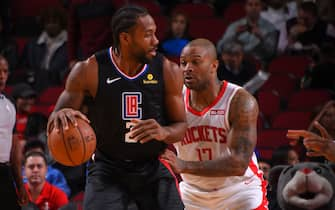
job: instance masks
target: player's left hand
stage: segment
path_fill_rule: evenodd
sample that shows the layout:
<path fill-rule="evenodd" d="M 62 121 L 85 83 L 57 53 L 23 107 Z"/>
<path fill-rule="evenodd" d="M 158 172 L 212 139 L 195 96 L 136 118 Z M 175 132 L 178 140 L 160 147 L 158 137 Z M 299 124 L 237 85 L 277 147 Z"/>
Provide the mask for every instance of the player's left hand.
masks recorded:
<path fill-rule="evenodd" d="M 161 154 L 161 158 L 167 161 L 171 167 L 174 172 L 174 173 L 178 174 L 182 172 L 183 166 L 184 161 L 178 158 L 174 152 L 169 149 L 166 149 L 162 155 Z"/>
<path fill-rule="evenodd" d="M 164 141 L 167 137 L 168 135 L 168 131 L 159 124 L 156 120 L 152 119 L 142 120 L 138 119 L 134 119 L 130 121 L 133 123 L 133 127 L 132 127 L 130 132 L 130 136 L 134 141 L 142 143 L 142 144 L 152 140 Z"/>

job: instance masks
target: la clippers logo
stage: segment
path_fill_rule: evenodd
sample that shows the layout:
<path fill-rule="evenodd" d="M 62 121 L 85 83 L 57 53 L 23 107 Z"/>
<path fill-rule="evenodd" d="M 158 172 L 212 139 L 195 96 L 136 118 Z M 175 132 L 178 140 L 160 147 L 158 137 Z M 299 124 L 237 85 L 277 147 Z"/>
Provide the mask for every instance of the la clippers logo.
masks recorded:
<path fill-rule="evenodd" d="M 142 109 L 139 107 L 142 102 L 142 96 L 141 92 L 126 92 L 122 93 L 122 119 L 125 120 L 130 120 L 135 118 L 137 119 L 141 119 L 142 117 Z"/>

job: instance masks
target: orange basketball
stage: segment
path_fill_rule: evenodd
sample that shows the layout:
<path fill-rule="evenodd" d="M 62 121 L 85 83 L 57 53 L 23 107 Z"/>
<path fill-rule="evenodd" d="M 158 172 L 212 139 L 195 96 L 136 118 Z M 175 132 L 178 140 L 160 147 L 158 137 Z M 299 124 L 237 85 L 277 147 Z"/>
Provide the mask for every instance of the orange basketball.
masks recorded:
<path fill-rule="evenodd" d="M 74 126 L 69 122 L 69 129 L 58 132 L 54 129 L 49 133 L 48 138 L 48 147 L 51 154 L 54 159 L 58 162 L 66 166 L 77 166 L 89 160 L 96 148 L 96 136 L 94 131 L 90 125 L 85 121 L 76 117 L 78 125 Z"/>

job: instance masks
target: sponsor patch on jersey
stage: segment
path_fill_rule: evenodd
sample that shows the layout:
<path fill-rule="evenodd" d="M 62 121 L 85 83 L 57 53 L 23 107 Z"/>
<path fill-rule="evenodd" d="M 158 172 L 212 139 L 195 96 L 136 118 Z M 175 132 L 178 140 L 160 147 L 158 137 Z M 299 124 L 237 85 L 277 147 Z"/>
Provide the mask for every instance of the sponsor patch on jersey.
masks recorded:
<path fill-rule="evenodd" d="M 143 79 L 143 84 L 158 84 L 158 81 L 154 79 L 154 78 L 153 74 L 149 73 L 148 75 L 147 73 L 147 78 L 145 79 Z"/>
<path fill-rule="evenodd" d="M 225 110 L 223 109 L 214 109 L 210 110 L 210 115 L 225 115 Z"/>
<path fill-rule="evenodd" d="M 142 93 L 140 92 L 123 92 L 122 95 L 122 118 L 123 120 L 140 119 L 142 118 L 142 110 L 140 106 L 142 103 Z"/>

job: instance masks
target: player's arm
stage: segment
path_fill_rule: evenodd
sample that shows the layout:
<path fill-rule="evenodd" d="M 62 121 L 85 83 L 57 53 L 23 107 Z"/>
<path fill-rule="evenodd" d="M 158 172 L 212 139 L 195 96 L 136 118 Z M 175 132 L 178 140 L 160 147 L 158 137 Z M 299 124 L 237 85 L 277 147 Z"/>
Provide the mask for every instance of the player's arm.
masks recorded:
<path fill-rule="evenodd" d="M 14 135 L 12 140 L 12 144 L 10 156 L 10 164 L 16 186 L 16 187 L 18 194 L 18 201 L 20 205 L 24 205 L 28 203 L 29 199 L 26 190 L 25 191 L 22 175 L 22 145 L 19 143 L 21 142 L 19 138 L 18 138 Z"/>
<path fill-rule="evenodd" d="M 163 65 L 163 70 L 165 86 L 165 107 L 168 118 L 168 125 L 164 126 L 160 125 L 157 121 L 153 119 L 141 120 L 135 119 L 131 121 L 135 124 L 134 125 L 131 130 L 130 134 L 134 140 L 143 143 L 153 140 L 163 141 L 168 144 L 182 140 L 187 129 L 185 109 L 182 94 L 182 89 L 183 83 L 182 76 L 182 72 L 176 64 L 164 58 Z"/>
<path fill-rule="evenodd" d="M 164 140 L 164 142 L 168 143 L 172 143 L 177 142 L 182 140 L 185 134 L 187 128 L 185 108 L 182 92 L 183 84 L 183 77 L 182 72 L 177 64 L 168 60 L 168 59 L 164 58 L 164 69 L 165 91 L 165 103 L 166 111 L 168 115 L 168 119 L 170 123 L 168 126 L 164 126 L 168 134 Z"/>
<path fill-rule="evenodd" d="M 224 176 L 240 176 L 244 174 L 251 158 L 256 144 L 257 128 L 258 105 L 254 97 L 244 90 L 239 90 L 232 100 L 229 112 L 229 119 L 231 128 L 227 136 L 227 147 L 226 151 L 222 152 L 220 158 L 214 160 L 200 161 L 185 161 L 175 157 L 174 153 L 167 150 L 163 156 L 170 164 L 176 173 L 187 173 L 196 175 L 213 177 Z"/>
<path fill-rule="evenodd" d="M 78 111 L 81 107 L 85 94 L 88 94 L 92 96 L 95 95 L 96 88 L 94 82 L 97 78 L 97 63 L 95 57 L 91 57 L 84 62 L 79 62 L 74 66 L 69 75 L 67 79 L 64 91 L 61 94 L 58 99 L 53 112 L 50 116 L 48 122 L 48 126 L 47 130 L 49 133 L 52 123 L 57 128 L 63 127 L 64 129 L 68 129 L 68 121 L 75 125 L 76 125 L 75 117 L 79 117 L 87 121 L 89 120 L 79 111 Z"/>

